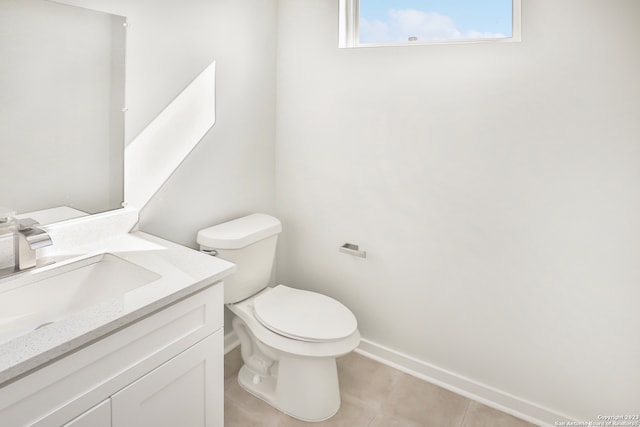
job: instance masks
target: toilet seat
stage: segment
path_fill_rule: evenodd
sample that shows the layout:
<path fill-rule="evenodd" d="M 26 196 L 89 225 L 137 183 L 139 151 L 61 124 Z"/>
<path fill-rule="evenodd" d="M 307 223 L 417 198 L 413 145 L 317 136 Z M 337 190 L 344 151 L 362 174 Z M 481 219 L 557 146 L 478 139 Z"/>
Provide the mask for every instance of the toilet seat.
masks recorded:
<path fill-rule="evenodd" d="M 254 316 L 266 328 L 280 335 L 300 341 L 315 342 L 331 342 L 347 338 L 357 330 L 357 321 L 352 312 L 342 304 L 334 299 L 318 293 L 292 288 L 282 285 L 278 285 L 272 289 L 259 295 L 254 301 Z"/>

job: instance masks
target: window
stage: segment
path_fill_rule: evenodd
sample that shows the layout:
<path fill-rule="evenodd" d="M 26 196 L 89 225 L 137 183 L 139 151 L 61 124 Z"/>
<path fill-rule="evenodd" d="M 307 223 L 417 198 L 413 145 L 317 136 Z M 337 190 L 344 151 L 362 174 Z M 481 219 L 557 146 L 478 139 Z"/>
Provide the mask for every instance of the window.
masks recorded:
<path fill-rule="evenodd" d="M 344 0 L 340 0 L 340 47 L 395 46 L 417 44 L 488 42 L 520 41 L 520 0 Z"/>

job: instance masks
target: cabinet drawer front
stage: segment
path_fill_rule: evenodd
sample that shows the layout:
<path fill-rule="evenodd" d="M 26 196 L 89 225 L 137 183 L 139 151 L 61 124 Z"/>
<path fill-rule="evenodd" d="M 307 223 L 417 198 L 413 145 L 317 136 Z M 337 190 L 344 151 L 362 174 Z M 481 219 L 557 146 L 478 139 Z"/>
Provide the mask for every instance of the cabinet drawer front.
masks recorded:
<path fill-rule="evenodd" d="M 33 425 L 38 427 L 59 426 L 85 411 L 197 342 L 221 328 L 223 320 L 222 284 L 219 283 L 194 294 L 62 358 L 0 389 L 0 425 L 7 427 Z"/>
<path fill-rule="evenodd" d="M 223 364 L 222 331 L 220 330 L 146 375 L 117 393 L 112 398 L 112 427 L 173 427 L 178 426 L 201 427 L 223 427 L 223 408 L 214 402 L 223 402 Z"/>
<path fill-rule="evenodd" d="M 106 400 L 76 418 L 63 426 L 64 427 L 112 427 L 111 422 L 111 399 L 106 399 Z"/>

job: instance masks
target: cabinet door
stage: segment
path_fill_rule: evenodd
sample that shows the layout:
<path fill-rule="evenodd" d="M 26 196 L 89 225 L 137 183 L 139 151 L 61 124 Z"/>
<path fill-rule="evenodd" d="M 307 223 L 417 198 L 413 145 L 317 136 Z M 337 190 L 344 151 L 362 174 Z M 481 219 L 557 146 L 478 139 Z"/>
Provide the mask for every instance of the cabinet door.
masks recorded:
<path fill-rule="evenodd" d="M 71 421 L 63 425 L 63 427 L 111 427 L 111 403 L 109 398 L 105 400 Z"/>
<path fill-rule="evenodd" d="M 223 392 L 223 343 L 222 330 L 219 331 L 201 341 L 112 396 L 112 427 L 174 427 L 178 426 L 201 427 L 223 427 Z"/>

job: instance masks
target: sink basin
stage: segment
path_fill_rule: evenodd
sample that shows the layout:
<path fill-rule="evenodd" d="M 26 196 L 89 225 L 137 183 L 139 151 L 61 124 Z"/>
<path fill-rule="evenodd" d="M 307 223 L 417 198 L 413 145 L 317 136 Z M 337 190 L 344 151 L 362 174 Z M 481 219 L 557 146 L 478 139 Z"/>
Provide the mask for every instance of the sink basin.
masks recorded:
<path fill-rule="evenodd" d="M 0 283 L 0 343 L 5 342 L 104 301 L 113 298 L 124 298 L 128 292 L 154 281 L 162 276 L 112 254 L 102 254 L 40 272 L 35 272 Z"/>

